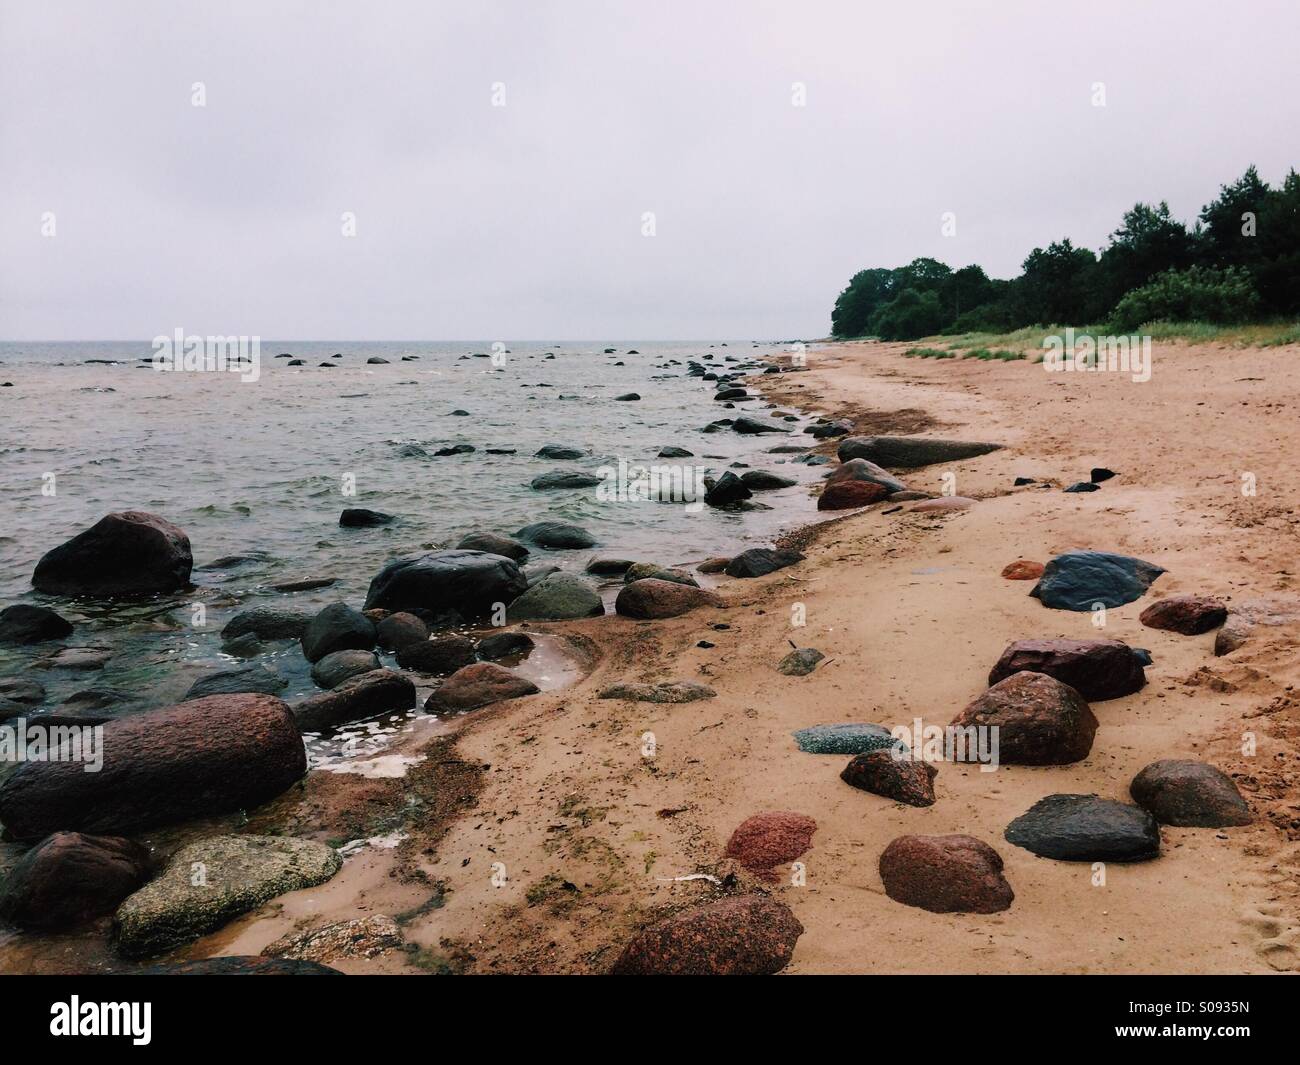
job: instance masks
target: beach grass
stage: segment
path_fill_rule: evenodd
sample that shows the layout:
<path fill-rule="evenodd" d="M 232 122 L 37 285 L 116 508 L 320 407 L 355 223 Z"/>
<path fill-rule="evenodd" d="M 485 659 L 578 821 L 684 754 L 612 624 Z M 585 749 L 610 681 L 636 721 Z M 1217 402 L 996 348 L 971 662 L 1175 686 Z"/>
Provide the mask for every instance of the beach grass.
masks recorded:
<path fill-rule="evenodd" d="M 1300 344 L 1300 323 L 1290 320 L 1238 325 L 1221 325 L 1203 322 L 1170 322 L 1160 321 L 1143 324 L 1136 332 L 1156 340 L 1221 343 L 1240 348 L 1284 346 L 1290 344 Z M 1066 327 L 1061 325 L 1027 327 L 1004 333 L 972 333 L 926 338 L 933 342 L 946 344 L 949 350 L 966 349 L 969 353 L 964 357 L 1001 358 L 1013 357 L 1003 353 L 1019 351 L 1024 358 L 1031 352 L 1042 354 L 1045 337 L 1063 336 Z M 1074 326 L 1075 335 L 1107 336 L 1117 332 L 1111 325 L 1103 323 L 1094 325 Z"/>

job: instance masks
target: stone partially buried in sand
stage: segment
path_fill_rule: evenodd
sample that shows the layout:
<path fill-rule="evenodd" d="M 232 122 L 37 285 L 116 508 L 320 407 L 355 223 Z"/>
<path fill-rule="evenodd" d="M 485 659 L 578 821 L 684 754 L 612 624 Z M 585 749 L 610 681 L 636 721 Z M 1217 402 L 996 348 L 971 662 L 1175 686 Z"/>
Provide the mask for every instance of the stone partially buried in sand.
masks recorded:
<path fill-rule="evenodd" d="M 1161 760 L 1148 765 L 1135 776 L 1130 787 L 1130 793 L 1135 802 L 1154 816 L 1159 823 L 1180 827 L 1232 827 L 1251 823 L 1252 816 L 1248 806 L 1232 780 L 1214 766 L 1194 760 Z"/>
<path fill-rule="evenodd" d="M 1008 909 L 1014 899 L 1014 892 L 1003 874 L 1003 861 L 999 854 L 984 842 L 967 835 L 956 834 L 939 836 L 907 835 L 896 838 L 883 851 L 879 860 L 879 870 L 887 895 L 895 901 L 937 913 L 994 913 Z"/>
<path fill-rule="evenodd" d="M 432 713 L 441 713 L 467 711 L 505 700 L 534 694 L 540 691 L 535 684 L 503 667 L 490 662 L 478 662 L 464 667 L 451 676 L 426 699 L 425 709 Z"/>
<path fill-rule="evenodd" d="M 763 895 L 754 894 L 695 904 L 638 932 L 611 968 L 612 975 L 768 975 L 777 973 L 789 963 L 800 935 L 805 931 L 788 905 Z"/>
<path fill-rule="evenodd" d="M 1196 596 L 1172 596 L 1156 601 L 1142 611 L 1138 620 L 1145 626 L 1156 629 L 1171 631 L 1184 635 L 1200 635 L 1222 626 L 1227 617 L 1227 607 L 1219 601 L 1208 597 Z"/>
<path fill-rule="evenodd" d="M 897 758 L 891 749 L 878 749 L 855 756 L 841 773 L 841 779 L 856 788 L 913 806 L 926 807 L 933 805 L 935 801 L 933 782 L 938 771 L 931 763 L 907 757 Z"/>
<path fill-rule="evenodd" d="M 843 463 L 855 458 L 862 458 L 886 468 L 895 469 L 917 468 L 941 462 L 952 461 L 978 456 L 1000 449 L 1002 445 L 993 443 L 935 439 L 913 436 L 875 436 L 871 437 L 848 437 L 842 440 L 837 450 L 838 457 Z"/>
<path fill-rule="evenodd" d="M 600 691 L 598 697 L 602 699 L 616 699 L 667 704 L 678 704 L 715 698 L 717 694 L 715 690 L 707 686 L 686 680 L 678 680 L 653 683 L 622 683 L 608 686 Z"/>
<path fill-rule="evenodd" d="M 217 929 L 275 897 L 327 881 L 341 868 L 341 858 L 333 848 L 314 841 L 277 836 L 229 835 L 204 839 L 179 850 L 158 878 L 126 899 L 117 911 L 114 924 L 115 946 L 124 957 L 139 958 L 158 955 Z M 196 867 L 204 870 L 201 879 L 195 876 Z"/>
<path fill-rule="evenodd" d="M 816 648 L 797 648 L 784 656 L 776 668 L 778 672 L 790 676 L 802 676 L 812 673 L 816 667 L 826 656 Z"/>
<path fill-rule="evenodd" d="M 43 555 L 36 566 L 31 582 L 37 590 L 54 595 L 123 598 L 165 594 L 189 588 L 193 562 L 190 542 L 184 531 L 159 516 L 141 511 L 111 512 L 92 527 Z"/>
<path fill-rule="evenodd" d="M 638 619 L 659 619 L 675 617 L 704 606 L 719 607 L 723 605 L 722 599 L 714 593 L 692 586 L 655 578 L 647 578 L 625 584 L 618 594 L 615 603 L 616 612 L 623 616 Z"/>
<path fill-rule="evenodd" d="M 750 548 L 733 557 L 723 571 L 729 576 L 739 578 L 753 578 L 766 575 L 804 560 L 805 556 L 798 551 L 772 548 Z"/>
<path fill-rule="evenodd" d="M 1097 551 L 1072 551 L 1056 556 L 1047 563 L 1042 577 L 1029 594 L 1047 607 L 1081 612 L 1094 610 L 1097 604 L 1111 609 L 1134 601 L 1144 595 L 1154 580 L 1166 571 L 1160 566 L 1129 556 Z"/>
<path fill-rule="evenodd" d="M 1067 861 L 1105 861 L 1128 862 L 1148 860 L 1159 856 L 1160 840 L 1158 825 L 1151 814 L 1137 806 L 1100 798 L 1096 795 L 1053 794 L 1037 802 L 1025 813 L 1011 822 L 1004 834 L 1007 841 L 1043 857 Z"/>
<path fill-rule="evenodd" d="M 24 929 L 67 930 L 114 911 L 123 899 L 142 886 L 152 873 L 148 848 L 122 837 L 97 836 L 74 832 L 56 832 L 42 840 L 14 865 L 0 887 L 0 920 Z"/>
<path fill-rule="evenodd" d="M 748 818 L 735 829 L 728 842 L 724 853 L 725 857 L 734 859 L 750 871 L 771 878 L 775 867 L 795 861 L 808 850 L 817 827 L 814 819 L 800 813 L 785 811 L 762 812 Z"/>
<path fill-rule="evenodd" d="M 276 697 L 260 694 L 216 695 L 136 714 L 104 724 L 99 748 L 103 763 L 98 772 L 87 772 L 85 760 L 22 763 L 0 787 L 0 820 L 16 839 L 34 840 L 61 829 L 107 834 L 121 834 L 255 807 L 281 793 L 305 775 L 307 764 L 303 741 L 288 707 Z"/>
<path fill-rule="evenodd" d="M 1140 691 L 1146 682 L 1143 660 L 1136 649 L 1116 640 L 1041 639 L 1017 641 L 1008 646 L 990 672 L 988 682 L 991 687 L 1017 672 L 1033 672 L 1046 674 L 1071 687 L 1087 700 L 1096 701 L 1117 698 Z"/>
<path fill-rule="evenodd" d="M 1011 765 L 1063 765 L 1083 760 L 1090 753 L 1098 723 L 1091 709 L 1076 690 L 1048 675 L 1034 672 L 1018 672 L 995 684 L 966 707 L 951 723 L 956 729 L 985 728 L 997 730 L 999 762 Z M 965 757 L 953 760 L 976 761 L 977 752 L 968 744 Z"/>

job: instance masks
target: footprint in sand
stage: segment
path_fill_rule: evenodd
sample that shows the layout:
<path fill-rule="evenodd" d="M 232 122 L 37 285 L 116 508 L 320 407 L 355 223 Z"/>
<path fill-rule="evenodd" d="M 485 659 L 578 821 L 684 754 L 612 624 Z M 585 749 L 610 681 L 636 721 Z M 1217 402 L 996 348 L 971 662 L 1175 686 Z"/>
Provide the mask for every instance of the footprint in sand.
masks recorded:
<path fill-rule="evenodd" d="M 1300 927 L 1292 916 L 1286 913 L 1280 904 L 1266 903 L 1255 907 L 1247 907 L 1241 914 L 1241 921 L 1260 937 L 1255 950 L 1274 970 L 1287 972 L 1300 970 Z"/>

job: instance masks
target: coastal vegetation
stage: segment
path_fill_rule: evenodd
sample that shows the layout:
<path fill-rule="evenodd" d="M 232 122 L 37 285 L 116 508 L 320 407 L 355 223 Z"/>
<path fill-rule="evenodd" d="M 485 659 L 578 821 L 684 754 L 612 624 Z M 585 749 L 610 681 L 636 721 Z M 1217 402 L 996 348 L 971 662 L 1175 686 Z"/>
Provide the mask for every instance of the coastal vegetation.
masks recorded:
<path fill-rule="evenodd" d="M 864 269 L 853 276 L 836 301 L 832 316 L 832 335 L 837 338 L 874 337 L 892 341 L 951 335 L 963 348 L 1014 348 L 1018 334 L 1029 345 L 1054 323 L 1100 323 L 1103 332 L 1123 332 L 1166 322 L 1164 334 L 1207 339 L 1250 323 L 1266 325 L 1262 342 L 1288 343 L 1300 336 L 1300 177 L 1293 168 L 1278 187 L 1268 185 L 1251 165 L 1239 180 L 1224 186 L 1190 226 L 1173 217 L 1167 203 L 1134 205 L 1099 252 L 1075 246 L 1069 237 L 1033 249 L 1024 260 L 1020 276 L 1007 280 L 990 278 L 977 264 L 955 270 L 934 258 L 919 258 L 902 267 Z"/>

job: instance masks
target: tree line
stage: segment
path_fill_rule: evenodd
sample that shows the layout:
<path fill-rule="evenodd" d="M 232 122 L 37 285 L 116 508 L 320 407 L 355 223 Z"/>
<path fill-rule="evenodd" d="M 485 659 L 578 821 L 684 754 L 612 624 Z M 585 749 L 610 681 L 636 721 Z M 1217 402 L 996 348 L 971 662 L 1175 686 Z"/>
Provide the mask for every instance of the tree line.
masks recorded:
<path fill-rule="evenodd" d="M 1009 331 L 1028 326 L 1105 323 L 1126 332 L 1154 320 L 1231 324 L 1300 315 L 1300 177 L 1293 168 L 1277 188 L 1264 183 L 1253 164 L 1238 181 L 1221 187 L 1218 196 L 1204 207 L 1191 227 L 1172 217 L 1167 203 L 1134 205 L 1099 253 L 1075 245 L 1067 238 L 1033 250 L 1024 260 L 1020 276 L 1010 280 L 992 279 L 976 264 L 955 270 L 935 259 L 921 258 L 896 269 L 875 268 L 858 271 L 839 295 L 832 314 L 833 337 L 876 336 L 886 340 L 908 340 L 930 335 Z"/>

